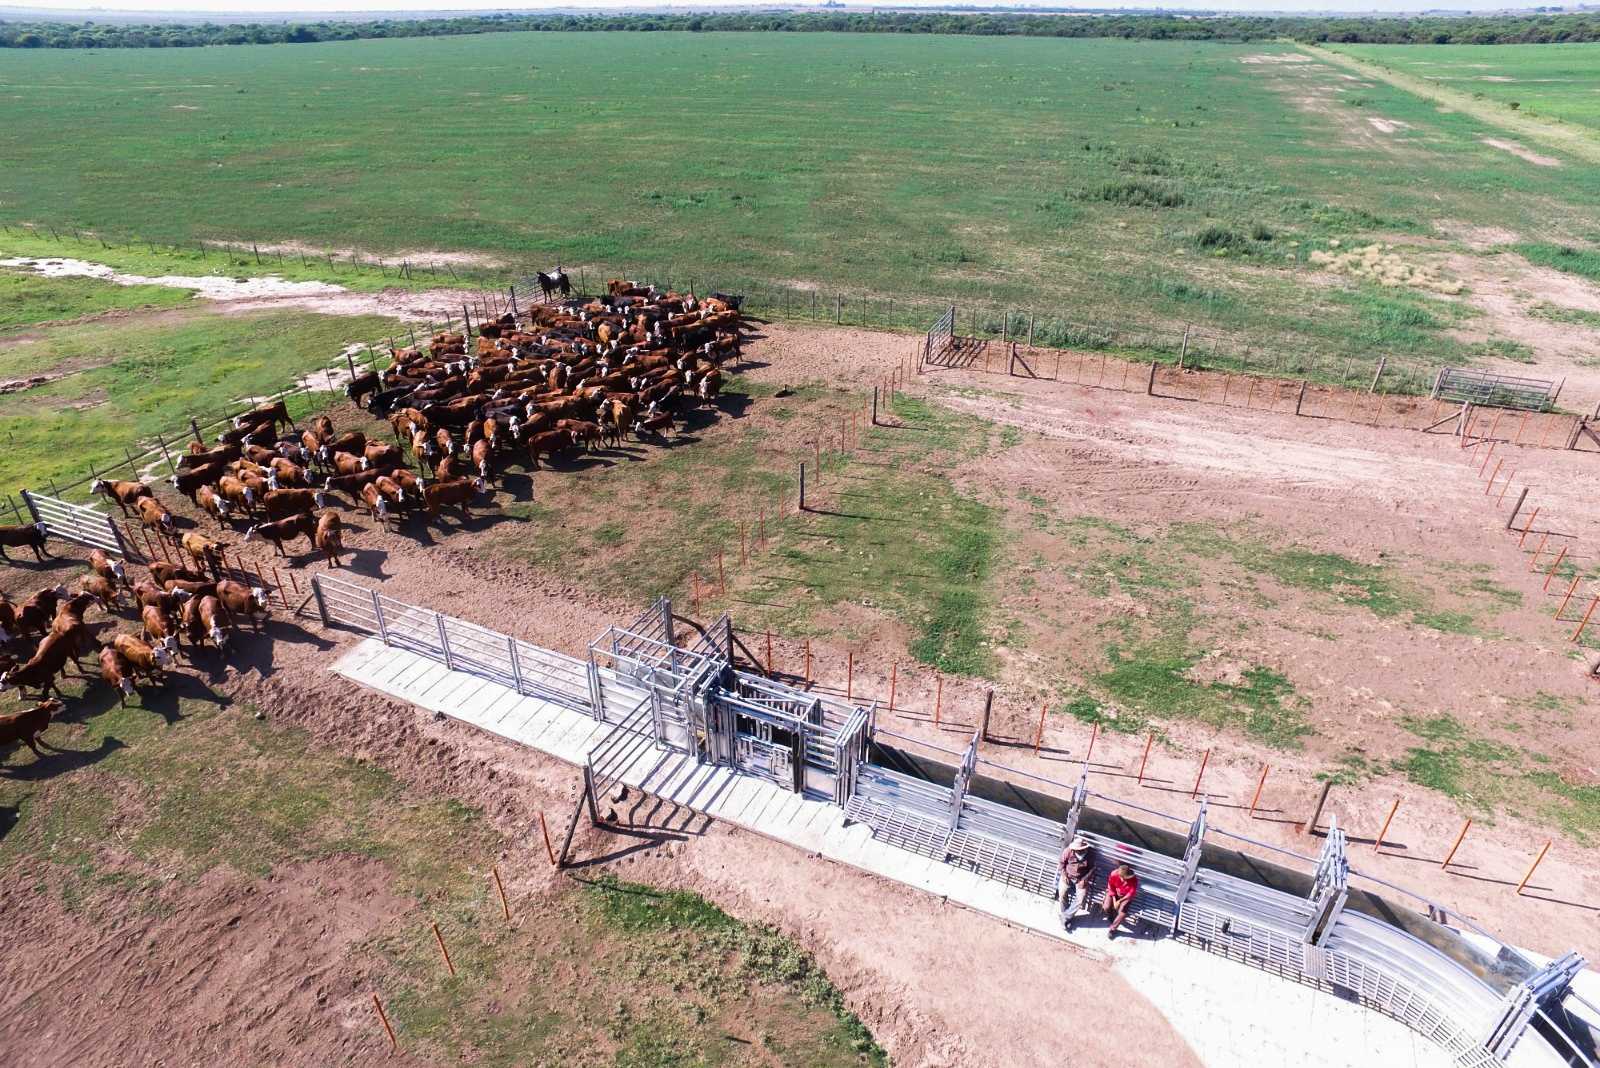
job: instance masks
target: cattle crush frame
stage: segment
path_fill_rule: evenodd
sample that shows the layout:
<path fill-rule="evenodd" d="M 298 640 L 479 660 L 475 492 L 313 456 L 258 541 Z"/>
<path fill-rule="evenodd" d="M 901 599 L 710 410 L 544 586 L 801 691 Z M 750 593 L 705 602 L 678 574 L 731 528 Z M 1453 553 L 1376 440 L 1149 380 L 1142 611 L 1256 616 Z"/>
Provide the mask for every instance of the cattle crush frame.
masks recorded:
<path fill-rule="evenodd" d="M 668 795 L 639 780 L 638 767 L 702 768 L 836 812 L 890 846 L 1047 899 L 1054 895 L 1055 861 L 1066 838 L 1083 833 L 1100 849 L 1097 882 L 1115 862 L 1133 865 L 1143 882 L 1137 911 L 1145 925 L 1164 935 L 1360 1003 L 1393 1018 L 1446 1050 L 1458 1064 L 1484 1068 L 1502 1063 L 1590 1065 L 1593 1035 L 1574 1041 L 1578 1015 L 1569 984 L 1585 962 L 1576 952 L 1542 966 L 1462 919 L 1463 929 L 1445 925 L 1446 907 L 1353 870 L 1342 833 L 1332 827 L 1317 858 L 1309 858 L 1208 827 L 1204 804 L 1190 821 L 1091 792 L 1084 773 L 1074 785 L 1042 779 L 980 758 L 978 736 L 957 753 L 878 727 L 875 706 L 855 705 L 788 685 L 737 665 L 734 623 L 725 615 L 705 628 L 679 618 L 664 597 L 629 622 L 604 629 L 579 659 L 391 598 L 343 578 L 318 574 L 312 588 L 323 623 L 363 633 L 433 664 L 432 672 L 459 677 L 480 704 L 485 690 L 506 691 L 491 707 L 526 696 L 551 703 L 589 723 L 583 749 L 569 757 L 582 768 L 583 787 L 560 851 L 564 863 L 583 812 L 598 824 L 613 823 L 621 792 L 634 788 L 709 815 L 712 805 Z M 1113 813 L 1119 804 L 1184 828 L 1181 835 Z M 1277 864 L 1244 854 L 1227 840 L 1258 846 L 1292 860 Z M 1399 905 L 1392 895 L 1405 894 L 1427 908 Z"/>

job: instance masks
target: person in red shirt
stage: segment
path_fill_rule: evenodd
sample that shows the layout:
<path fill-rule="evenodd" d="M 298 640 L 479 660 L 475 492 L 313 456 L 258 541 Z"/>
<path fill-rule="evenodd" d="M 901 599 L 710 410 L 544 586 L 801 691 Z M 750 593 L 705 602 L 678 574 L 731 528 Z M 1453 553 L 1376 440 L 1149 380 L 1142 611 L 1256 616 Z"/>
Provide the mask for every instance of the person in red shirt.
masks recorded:
<path fill-rule="evenodd" d="M 1108 939 L 1115 939 L 1119 928 L 1127 919 L 1130 908 L 1138 891 L 1139 884 L 1137 876 L 1130 866 L 1122 863 L 1108 877 L 1106 890 L 1101 907 L 1108 920 Z"/>

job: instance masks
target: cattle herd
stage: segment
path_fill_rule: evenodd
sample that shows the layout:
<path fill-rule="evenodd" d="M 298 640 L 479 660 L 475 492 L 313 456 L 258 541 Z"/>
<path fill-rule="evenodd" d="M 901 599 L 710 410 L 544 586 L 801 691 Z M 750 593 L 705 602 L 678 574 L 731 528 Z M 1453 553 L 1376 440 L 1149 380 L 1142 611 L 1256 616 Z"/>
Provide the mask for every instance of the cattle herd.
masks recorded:
<path fill-rule="evenodd" d="M 722 385 L 721 362 L 740 351 L 743 326 L 738 297 L 716 294 L 704 299 L 614 279 L 600 298 L 571 298 L 481 324 L 473 347 L 463 333 L 436 333 L 426 346 L 394 349 L 390 368 L 355 377 L 345 391 L 354 402 L 391 424 L 394 441 L 372 440 L 360 430 L 339 431 L 325 414 L 298 428 L 282 400 L 247 411 L 211 444 L 193 441 L 168 482 L 223 532 L 243 533 L 243 541 L 265 540 L 284 556 L 301 540 L 336 568 L 345 549 L 341 508 L 359 508 L 380 525 L 435 521 L 447 506 L 465 514 L 491 497 L 500 475 L 513 464 L 532 469 L 571 452 L 635 439 L 662 441 L 687 408 L 713 403 Z M 21 740 L 30 746 L 60 705 L 59 679 L 72 668 L 92 677 L 81 661 L 97 655 L 100 678 L 125 700 L 140 679 L 160 683 L 189 638 L 192 651 L 209 643 L 225 656 L 234 623 L 265 613 L 268 591 L 223 577 L 224 542 L 181 525 L 145 482 L 98 480 L 90 487 L 141 522 L 150 536 L 174 547 L 183 565 L 154 560 L 145 579 L 131 583 L 124 564 L 96 549 L 74 593 L 62 585 L 39 591 L 18 606 L 0 594 L 0 690 L 36 691 L 42 703 L 20 714 L 0 717 L 0 745 Z M 83 619 L 95 606 L 108 614 L 128 611 L 140 630 L 99 642 Z M 0 559 L 7 546 L 28 547 L 44 559 L 43 524 L 0 528 Z"/>

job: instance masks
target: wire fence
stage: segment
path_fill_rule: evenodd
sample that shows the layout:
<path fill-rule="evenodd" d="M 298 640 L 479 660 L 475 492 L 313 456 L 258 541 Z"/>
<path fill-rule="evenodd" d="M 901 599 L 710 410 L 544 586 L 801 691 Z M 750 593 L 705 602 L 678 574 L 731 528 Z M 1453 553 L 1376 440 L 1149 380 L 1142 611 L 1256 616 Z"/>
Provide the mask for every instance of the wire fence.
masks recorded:
<path fill-rule="evenodd" d="M 650 281 L 664 288 L 706 293 L 712 287 L 744 297 L 743 310 L 756 318 L 921 333 L 954 304 L 954 334 L 976 340 L 1016 341 L 1036 348 L 1111 352 L 1186 366 L 1258 372 L 1346 386 L 1361 385 L 1381 362 L 1386 393 L 1429 393 L 1441 363 L 1381 353 L 1355 354 L 1318 348 L 1294 337 L 1253 337 L 1206 325 L 1171 321 L 1099 320 L 978 299 L 890 295 L 834 286 L 787 283 L 747 276 L 726 267 L 623 261 L 615 264 L 589 263 L 565 267 L 578 294 L 602 293 L 609 278 Z M 158 241 L 98 228 L 92 231 L 48 224 L 0 221 L 6 233 L 24 234 L 90 255 L 95 249 L 129 249 L 193 257 L 202 265 L 272 267 L 317 272 L 317 277 L 391 277 L 397 284 L 419 280 L 507 295 L 507 285 L 553 265 L 475 263 L 318 252 L 259 242 Z"/>

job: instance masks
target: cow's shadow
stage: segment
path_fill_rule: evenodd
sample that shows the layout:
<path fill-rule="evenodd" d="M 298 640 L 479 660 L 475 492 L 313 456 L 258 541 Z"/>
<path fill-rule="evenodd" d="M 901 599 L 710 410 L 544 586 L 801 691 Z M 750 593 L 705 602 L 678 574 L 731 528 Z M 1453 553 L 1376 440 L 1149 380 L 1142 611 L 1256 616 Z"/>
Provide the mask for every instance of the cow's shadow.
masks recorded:
<path fill-rule="evenodd" d="M 328 568 L 323 573 L 337 576 L 346 571 L 366 577 L 380 580 L 391 577 L 383 570 L 388 558 L 388 552 L 382 549 L 356 548 L 347 545 L 338 568 Z"/>
<path fill-rule="evenodd" d="M 18 824 L 20 810 L 18 806 L 0 805 L 0 841 L 4 840 L 5 836 Z"/>
<path fill-rule="evenodd" d="M 8 559 L 0 560 L 0 568 L 8 568 L 20 572 L 44 573 L 58 570 L 82 567 L 84 562 L 78 559 L 52 554 L 41 560 L 33 558 L 31 552 L 26 559 L 14 548 L 8 553 Z"/>
<path fill-rule="evenodd" d="M 13 765 L 0 765 L 0 778 L 21 782 L 37 782 L 97 764 L 117 751 L 126 747 L 126 743 L 112 736 L 107 736 L 94 749 L 80 750 L 57 746 L 42 739 L 37 742 L 44 755 L 27 764 Z M 16 748 L 23 748 L 22 743 L 17 743 Z"/>

